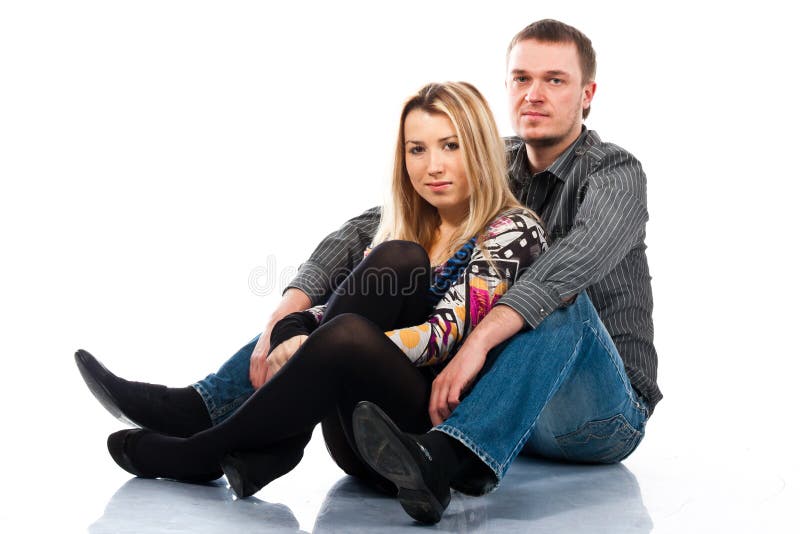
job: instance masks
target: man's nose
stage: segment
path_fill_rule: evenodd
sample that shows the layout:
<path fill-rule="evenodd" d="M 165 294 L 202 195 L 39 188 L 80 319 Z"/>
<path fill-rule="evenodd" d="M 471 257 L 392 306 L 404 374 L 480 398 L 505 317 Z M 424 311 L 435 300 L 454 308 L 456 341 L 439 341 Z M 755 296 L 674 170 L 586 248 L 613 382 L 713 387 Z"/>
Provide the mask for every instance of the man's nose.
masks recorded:
<path fill-rule="evenodd" d="M 543 100 L 542 90 L 542 85 L 537 81 L 533 81 L 530 85 L 525 95 L 525 100 L 530 103 L 539 102 Z"/>

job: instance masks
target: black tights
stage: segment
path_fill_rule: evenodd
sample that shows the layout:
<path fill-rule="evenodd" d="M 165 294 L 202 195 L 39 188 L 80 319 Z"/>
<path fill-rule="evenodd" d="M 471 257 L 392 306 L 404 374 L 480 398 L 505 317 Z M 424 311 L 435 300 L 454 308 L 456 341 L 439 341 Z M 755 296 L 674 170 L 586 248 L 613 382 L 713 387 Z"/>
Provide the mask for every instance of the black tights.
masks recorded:
<path fill-rule="evenodd" d="M 218 470 L 220 459 L 227 453 L 241 451 L 259 451 L 291 443 L 304 447 L 315 424 L 322 422 L 326 444 L 334 460 L 348 474 L 374 481 L 380 477 L 361 460 L 354 446 L 351 424 L 352 410 L 359 401 L 368 400 L 377 404 L 405 431 L 419 433 L 429 430 L 431 425 L 427 410 L 431 384 L 431 374 L 413 366 L 405 354 L 386 336 L 384 331 L 424 323 L 431 309 L 426 299 L 430 280 L 429 257 L 418 244 L 402 241 L 391 241 L 377 246 L 345 280 L 331 299 L 320 326 L 308 338 L 296 353 L 270 381 L 260 388 L 228 420 L 186 439 L 153 434 L 142 435 L 128 453 L 137 465 L 164 477 L 185 478 Z"/>

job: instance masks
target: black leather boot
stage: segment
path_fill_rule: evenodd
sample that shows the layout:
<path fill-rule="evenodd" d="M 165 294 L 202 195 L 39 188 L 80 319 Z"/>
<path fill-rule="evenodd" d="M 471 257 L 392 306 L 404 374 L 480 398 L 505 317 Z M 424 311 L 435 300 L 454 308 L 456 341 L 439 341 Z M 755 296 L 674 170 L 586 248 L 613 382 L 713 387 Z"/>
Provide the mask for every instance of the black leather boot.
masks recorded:
<path fill-rule="evenodd" d="M 191 387 L 179 388 L 171 388 L 161 385 L 129 381 L 114 375 L 94 357 L 85 350 L 78 350 L 75 354 L 75 361 L 82 376 L 90 390 L 100 403 L 115 417 L 124 423 L 155 431 L 162 434 L 180 437 L 187 437 L 211 427 L 211 420 L 201 395 Z"/>
<path fill-rule="evenodd" d="M 414 519 L 423 523 L 438 523 L 450 501 L 450 493 L 449 480 L 444 476 L 442 466 L 433 459 L 430 453 L 413 435 L 401 431 L 379 407 L 367 401 L 358 403 L 353 413 L 353 430 L 358 450 L 366 462 L 377 472 L 394 483 L 398 489 L 397 495 L 405 511 Z"/>

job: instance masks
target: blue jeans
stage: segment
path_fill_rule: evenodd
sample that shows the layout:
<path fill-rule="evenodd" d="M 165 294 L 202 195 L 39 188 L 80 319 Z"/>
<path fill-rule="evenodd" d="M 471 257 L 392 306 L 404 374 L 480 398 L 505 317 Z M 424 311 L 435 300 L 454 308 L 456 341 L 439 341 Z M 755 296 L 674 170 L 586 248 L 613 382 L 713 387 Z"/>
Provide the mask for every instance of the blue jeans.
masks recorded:
<path fill-rule="evenodd" d="M 255 391 L 250 382 L 250 361 L 252 353 L 261 334 L 259 334 L 235 353 L 232 357 L 225 362 L 216 373 L 212 373 L 191 386 L 201 395 L 206 405 L 213 425 L 217 425 L 228 417 L 252 395 Z"/>
<path fill-rule="evenodd" d="M 457 489 L 470 493 L 482 493 L 494 489 L 505 474 L 511 462 L 520 452 L 564 461 L 582 463 L 617 463 L 633 452 L 642 439 L 649 412 L 646 402 L 632 387 L 619 354 L 586 293 L 582 291 L 573 304 L 552 313 L 535 329 L 516 335 L 490 352 L 485 365 L 472 389 L 447 420 L 434 428 L 457 439 L 476 454 L 492 472 L 481 480 L 470 480 Z"/>

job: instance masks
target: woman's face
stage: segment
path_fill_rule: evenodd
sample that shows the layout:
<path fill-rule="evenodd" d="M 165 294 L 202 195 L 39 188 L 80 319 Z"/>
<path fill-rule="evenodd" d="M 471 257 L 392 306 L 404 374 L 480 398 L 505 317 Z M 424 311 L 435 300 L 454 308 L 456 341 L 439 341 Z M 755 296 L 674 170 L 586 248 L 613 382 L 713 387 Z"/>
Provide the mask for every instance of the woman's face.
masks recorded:
<path fill-rule="evenodd" d="M 451 218 L 465 215 L 468 211 L 470 191 L 459 142 L 453 124 L 446 115 L 437 113 L 432 114 L 416 108 L 407 115 L 404 126 L 405 154 L 405 164 L 413 187 L 418 194 L 429 203 L 438 209 L 443 217 Z"/>

